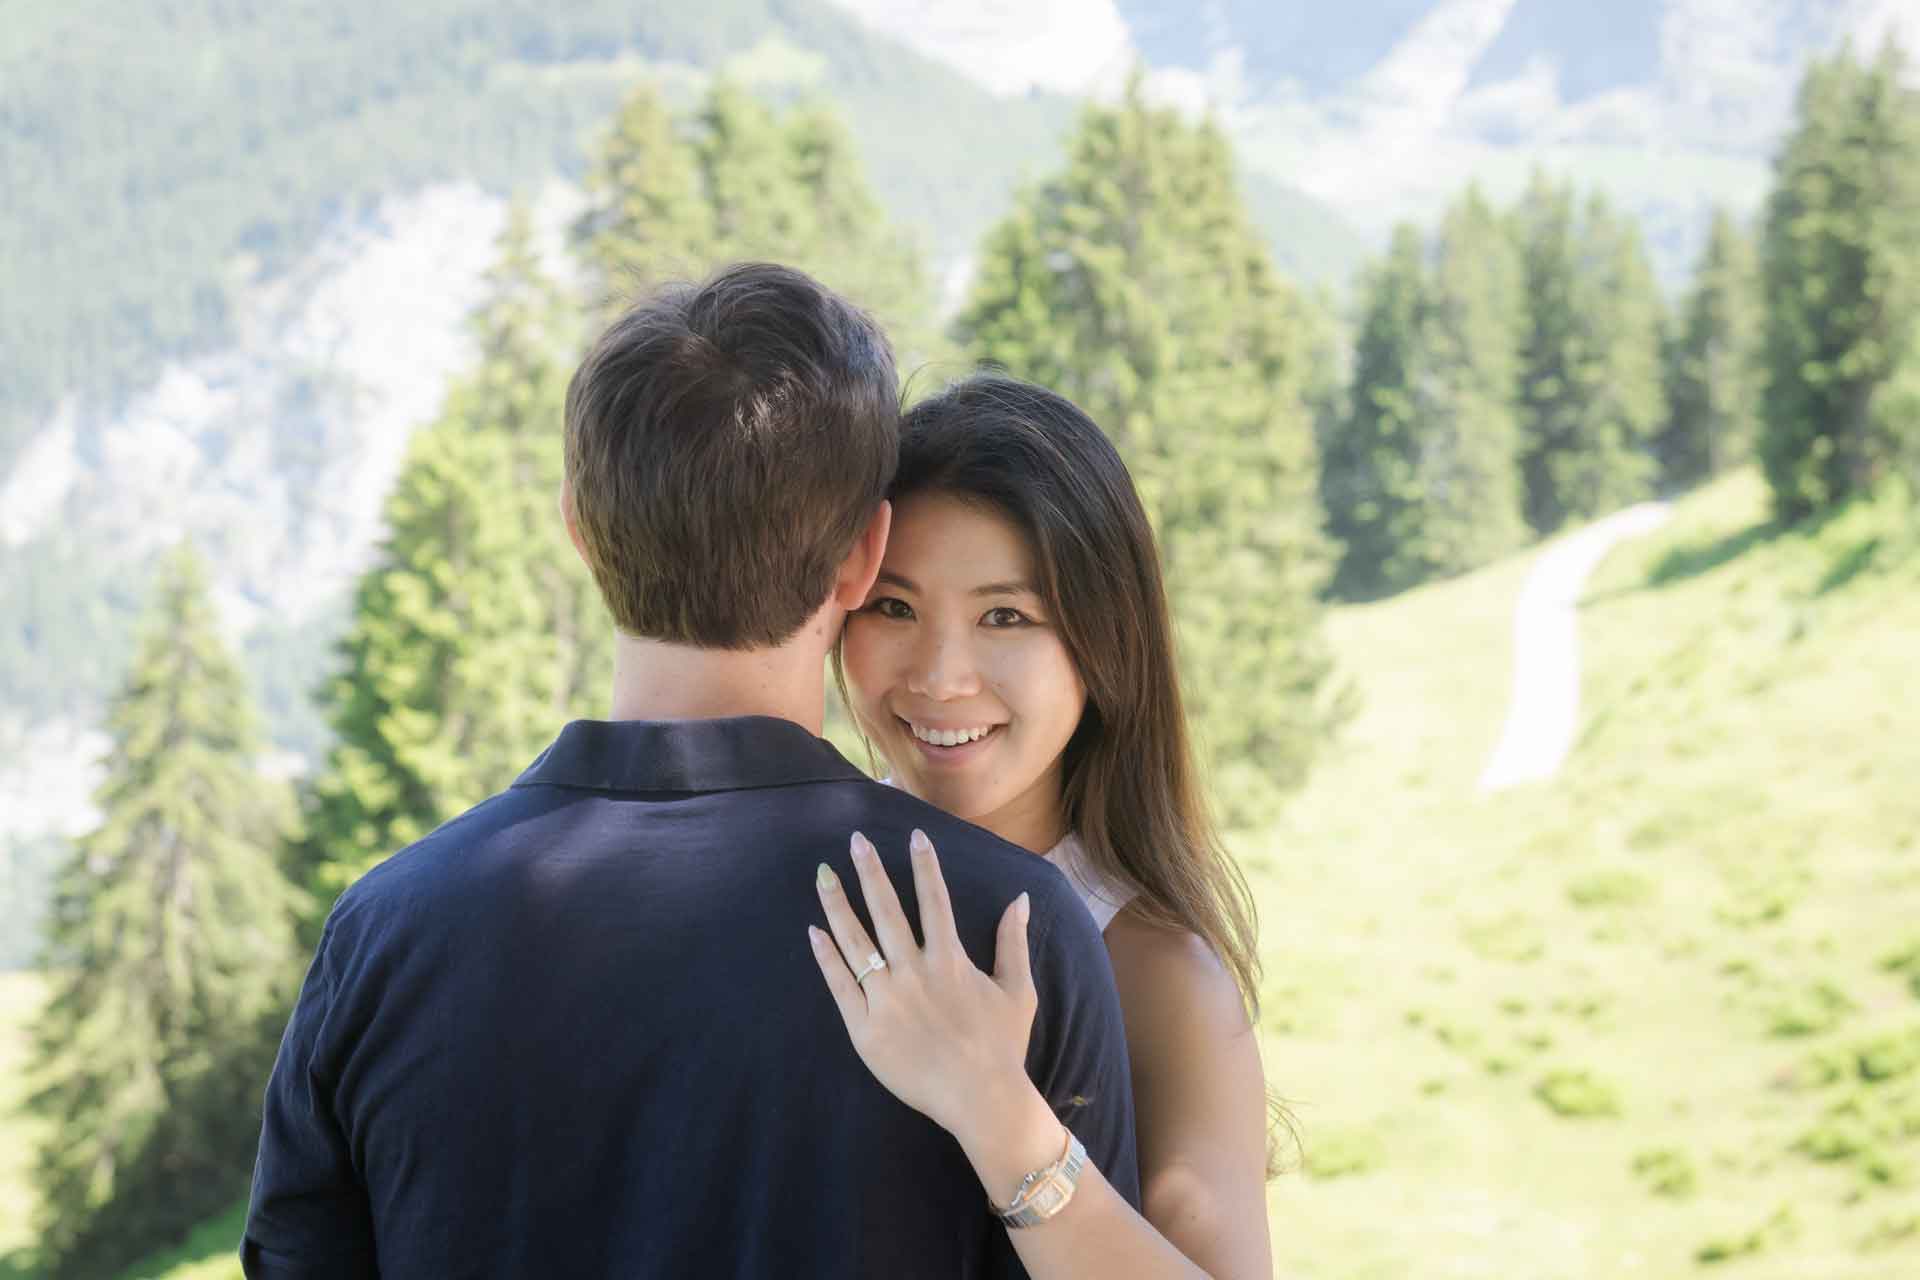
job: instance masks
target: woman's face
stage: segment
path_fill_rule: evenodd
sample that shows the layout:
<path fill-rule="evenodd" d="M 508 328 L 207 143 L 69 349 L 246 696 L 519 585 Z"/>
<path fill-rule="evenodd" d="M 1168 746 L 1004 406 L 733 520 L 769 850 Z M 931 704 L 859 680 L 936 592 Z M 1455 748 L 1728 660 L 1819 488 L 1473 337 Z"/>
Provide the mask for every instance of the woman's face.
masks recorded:
<path fill-rule="evenodd" d="M 993 508 L 927 492 L 897 502 L 882 569 L 864 607 L 847 619 L 842 656 L 856 712 L 891 766 L 895 781 L 920 798 L 1033 850 L 1044 851 L 1062 836 L 1060 759 L 1086 704 L 1085 688 L 1037 592 L 1034 561 L 1023 532 Z"/>

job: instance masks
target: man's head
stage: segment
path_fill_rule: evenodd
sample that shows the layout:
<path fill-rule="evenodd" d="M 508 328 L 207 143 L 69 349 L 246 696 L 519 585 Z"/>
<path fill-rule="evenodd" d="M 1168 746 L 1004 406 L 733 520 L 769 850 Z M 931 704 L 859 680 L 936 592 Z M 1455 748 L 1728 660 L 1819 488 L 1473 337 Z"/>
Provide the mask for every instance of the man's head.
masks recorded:
<path fill-rule="evenodd" d="M 893 356 L 883 335 L 866 315 L 801 272 L 771 264 L 747 263 L 727 268 L 700 285 L 668 287 L 632 307 L 603 334 L 573 376 L 565 404 L 565 449 L 567 518 L 617 627 L 627 635 L 701 648 L 738 650 L 781 645 L 826 604 L 842 568 L 882 503 L 896 467 L 898 396 Z"/>

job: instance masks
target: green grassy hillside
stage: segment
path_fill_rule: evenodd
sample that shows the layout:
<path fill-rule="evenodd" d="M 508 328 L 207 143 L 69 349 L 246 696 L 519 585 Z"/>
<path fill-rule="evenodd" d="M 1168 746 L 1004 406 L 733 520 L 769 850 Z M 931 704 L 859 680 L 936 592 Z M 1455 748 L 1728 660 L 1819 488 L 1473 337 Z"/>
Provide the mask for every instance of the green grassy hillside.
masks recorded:
<path fill-rule="evenodd" d="M 1904 502 L 1855 507 L 1818 529 L 1783 534 L 1766 523 L 1760 482 L 1743 474 L 1687 500 L 1662 532 L 1617 550 L 1591 584 L 1582 611 L 1584 733 L 1560 781 L 1489 798 L 1473 788 L 1505 713 L 1511 603 L 1530 560 L 1334 616 L 1335 647 L 1366 694 L 1367 709 L 1273 840 L 1251 860 L 1269 967 L 1263 1039 L 1270 1078 L 1296 1103 L 1306 1136 L 1305 1170 L 1276 1184 L 1271 1199 L 1279 1274 L 1303 1277 L 1683 1275 L 1737 1261 L 1741 1277 L 1889 1277 L 1920 1268 L 1920 796 L 1920 693 L 1910 673 L 1920 643 L 1920 539 Z"/>
<path fill-rule="evenodd" d="M 246 1205 L 243 1199 L 222 1215 L 203 1224 L 178 1248 L 151 1256 L 122 1275 L 121 1280 L 244 1280 L 236 1249 L 245 1226 Z"/>
<path fill-rule="evenodd" d="M 1782 533 L 1765 523 L 1763 486 L 1743 474 L 1684 501 L 1667 529 L 1616 551 L 1590 585 L 1580 624 L 1586 668 L 1583 736 L 1560 781 L 1487 798 L 1473 788 L 1506 711 L 1511 608 L 1532 556 L 1379 604 L 1336 611 L 1332 636 L 1366 706 L 1274 838 L 1242 849 L 1261 906 L 1268 977 L 1262 1031 L 1269 1076 L 1294 1103 L 1307 1140 L 1304 1166 L 1273 1185 L 1277 1275 L 1298 1278 L 1736 1276 L 1758 1280 L 1888 1280 L 1920 1274 L 1920 741 L 1920 691 L 1907 670 L 1920 647 L 1920 538 L 1908 503 L 1860 504 L 1816 529 Z M 131 1273 L 177 1280 L 232 1275 L 238 1209 L 180 1252 Z"/>

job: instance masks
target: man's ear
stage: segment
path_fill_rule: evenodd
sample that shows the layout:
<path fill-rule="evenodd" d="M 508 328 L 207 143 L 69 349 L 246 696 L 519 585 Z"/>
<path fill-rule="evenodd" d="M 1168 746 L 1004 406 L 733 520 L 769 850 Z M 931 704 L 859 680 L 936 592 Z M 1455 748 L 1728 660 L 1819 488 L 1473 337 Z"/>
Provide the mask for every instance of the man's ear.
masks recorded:
<path fill-rule="evenodd" d="M 563 476 L 558 501 L 560 514 L 570 539 L 581 559 L 591 567 L 591 562 L 588 560 L 583 538 L 579 530 L 570 483 Z"/>
<path fill-rule="evenodd" d="M 882 564 L 891 525 L 892 505 L 883 499 L 841 566 L 831 599 L 833 603 L 850 612 L 864 604 Z"/>

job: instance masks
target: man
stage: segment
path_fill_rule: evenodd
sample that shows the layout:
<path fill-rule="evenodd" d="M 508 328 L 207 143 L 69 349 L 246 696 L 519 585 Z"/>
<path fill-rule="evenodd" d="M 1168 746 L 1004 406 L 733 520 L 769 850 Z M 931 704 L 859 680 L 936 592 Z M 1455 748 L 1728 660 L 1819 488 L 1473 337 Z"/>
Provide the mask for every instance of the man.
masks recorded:
<path fill-rule="evenodd" d="M 1020 1271 L 988 1196 L 953 1139 L 886 1093 L 857 1058 L 807 946 L 821 861 L 850 883 L 849 834 L 871 837 L 913 916 L 908 834 L 922 827 L 939 847 L 961 938 L 974 962 L 991 971 L 995 928 L 1012 899 L 1029 892 L 1031 965 L 1040 998 L 1027 1066 L 1105 1174 L 1137 1205 L 1137 1177 L 1123 1030 L 1105 950 L 1087 911 L 1052 865 L 863 776 L 821 740 L 825 657 L 847 612 L 861 606 L 884 553 L 896 448 L 896 376 L 885 340 L 865 316 L 799 272 L 753 263 L 651 298 L 616 322 L 583 361 L 567 393 L 565 518 L 619 632 L 611 720 L 570 723 L 516 783 L 375 868 L 342 896 L 328 919 L 269 1084 L 242 1259 L 249 1277 L 1002 1276 Z"/>

